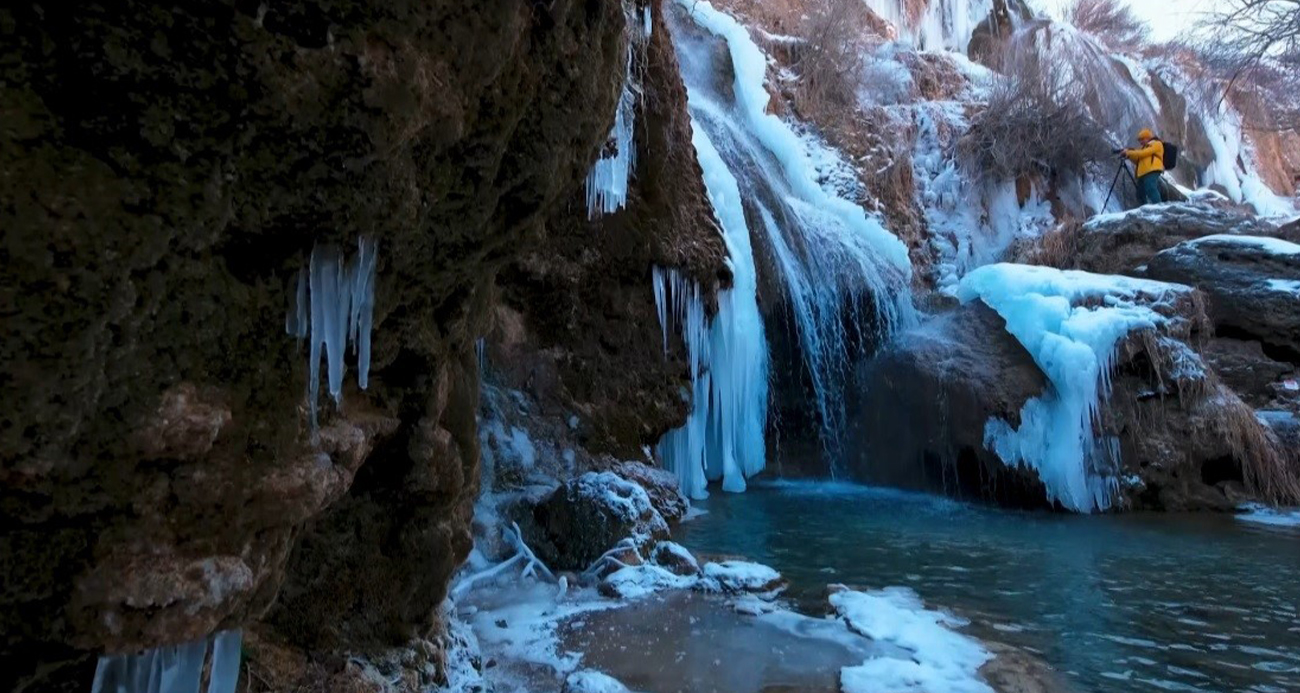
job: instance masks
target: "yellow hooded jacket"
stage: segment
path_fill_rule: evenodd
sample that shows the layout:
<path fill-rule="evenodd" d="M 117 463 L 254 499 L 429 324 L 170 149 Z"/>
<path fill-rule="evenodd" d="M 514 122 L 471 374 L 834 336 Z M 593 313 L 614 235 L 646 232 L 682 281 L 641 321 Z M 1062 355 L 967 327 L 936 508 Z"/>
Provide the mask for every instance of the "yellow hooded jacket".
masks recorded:
<path fill-rule="evenodd" d="M 1159 139 L 1153 139 L 1143 148 L 1127 150 L 1126 154 L 1128 158 L 1134 162 L 1137 168 L 1136 177 L 1140 178 L 1148 173 L 1164 171 L 1164 145 Z"/>

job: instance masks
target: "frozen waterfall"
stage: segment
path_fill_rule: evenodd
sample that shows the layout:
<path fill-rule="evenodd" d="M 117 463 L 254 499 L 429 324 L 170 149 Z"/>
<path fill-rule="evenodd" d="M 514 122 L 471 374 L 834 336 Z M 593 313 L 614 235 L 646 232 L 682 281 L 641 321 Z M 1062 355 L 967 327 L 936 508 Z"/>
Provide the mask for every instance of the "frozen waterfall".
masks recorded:
<path fill-rule="evenodd" d="M 242 638 L 242 631 L 230 630 L 217 633 L 211 637 L 177 645 L 156 648 L 137 654 L 104 656 L 99 659 L 92 687 L 92 693 L 199 693 L 202 682 L 205 662 L 210 665 L 206 693 L 235 693 L 239 675 Z"/>
<path fill-rule="evenodd" d="M 783 305 L 797 331 L 806 370 L 812 382 L 818 417 L 833 469 L 843 422 L 842 388 L 850 363 L 862 346 L 915 319 L 910 294 L 911 267 L 906 246 L 856 204 L 823 187 L 809 153 L 821 145 L 798 136 L 785 121 L 766 112 L 769 98 L 765 85 L 767 59 L 740 23 L 703 1 L 679 0 L 672 28 L 688 97 L 695 144 L 715 211 L 723 224 L 737 272 L 737 293 L 744 274 L 737 254 L 766 258 L 781 287 Z M 834 157 L 832 152 L 817 150 L 819 158 Z M 721 312 L 716 320 L 740 319 Z M 726 358 L 714 353 L 714 363 Z"/>
<path fill-rule="evenodd" d="M 1119 343 L 1131 333 L 1164 324 L 1167 319 L 1151 308 L 1151 304 L 1171 303 L 1178 294 L 1191 292 L 1190 287 L 1125 277 L 1002 263 L 980 267 L 964 277 L 958 287 L 958 297 L 964 302 L 980 299 L 1006 320 L 1006 329 L 1023 345 L 1051 383 L 1045 393 L 1024 403 L 1018 429 L 999 418 L 987 421 L 984 444 L 1006 462 L 1035 469 L 1045 486 L 1049 500 L 1080 513 L 1109 508 L 1118 487 L 1119 448 L 1116 439 L 1097 435 L 1094 426 L 1100 407 L 1110 393 L 1111 372 Z"/>
<path fill-rule="evenodd" d="M 876 14 L 894 27 L 898 39 L 909 41 L 922 50 L 934 50 L 945 49 L 965 53 L 975 28 L 988 16 L 993 6 L 992 0 L 931 0 L 923 5 L 918 13 L 915 9 L 916 3 L 903 0 L 865 0 L 866 5 Z"/>
<path fill-rule="evenodd" d="M 358 240 L 358 250 L 347 263 L 339 249 L 332 245 L 319 245 L 313 249 L 308 267 L 300 270 L 297 279 L 294 304 L 286 317 L 286 333 L 301 339 L 309 339 L 309 358 L 308 394 L 312 425 L 316 425 L 320 383 L 320 363 L 323 350 L 327 364 L 328 391 L 337 404 L 341 399 L 346 344 L 352 343 L 357 358 L 358 384 L 363 391 L 368 387 L 374 302 L 377 243 L 371 238 L 363 237 Z"/>

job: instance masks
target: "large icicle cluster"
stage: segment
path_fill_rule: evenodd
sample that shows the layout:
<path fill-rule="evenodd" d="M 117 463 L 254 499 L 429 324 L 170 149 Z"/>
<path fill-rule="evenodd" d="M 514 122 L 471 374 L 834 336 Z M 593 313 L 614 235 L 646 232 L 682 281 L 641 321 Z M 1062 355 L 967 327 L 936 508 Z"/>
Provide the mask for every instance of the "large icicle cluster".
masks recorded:
<path fill-rule="evenodd" d="M 1036 470 L 1051 500 L 1079 513 L 1108 509 L 1117 486 L 1118 448 L 1114 439 L 1098 439 L 1092 427 L 1102 401 L 1109 395 L 1112 364 L 1120 341 L 1131 332 L 1163 324 L 1167 319 L 1148 306 L 1173 302 L 1174 295 L 1191 291 L 1189 287 L 1131 278 L 1003 263 L 981 267 L 964 276 L 957 290 L 962 302 L 980 299 L 1005 319 L 1007 330 L 1024 346 L 1051 383 L 1045 394 L 1024 403 L 1018 430 L 999 418 L 987 422 L 984 444 L 1008 464 L 1020 464 Z"/>
<path fill-rule="evenodd" d="M 640 90 L 635 69 L 637 49 L 645 45 L 652 33 L 652 14 L 649 6 L 638 12 L 629 0 L 625 0 L 624 7 L 627 17 L 629 41 L 627 50 L 624 82 L 616 112 L 615 122 L 609 135 L 606 147 L 590 170 L 586 180 L 586 200 L 589 220 L 612 213 L 626 206 L 629 185 L 636 163 L 634 128 Z"/>
<path fill-rule="evenodd" d="M 721 480 L 724 492 L 744 492 L 747 478 L 761 471 L 765 464 L 764 426 L 766 421 L 768 357 L 762 323 L 756 306 L 752 255 L 741 255 L 740 260 L 748 259 L 748 281 L 737 277 L 735 288 L 719 293 L 719 312 L 710 326 L 698 286 L 673 269 L 653 268 L 653 287 L 666 350 L 670 332 L 678 330 L 686 347 L 692 382 L 692 411 L 684 425 L 665 434 L 658 445 L 658 453 L 667 468 L 677 473 L 682 492 L 695 499 L 707 497 L 707 482 Z M 737 263 L 738 250 L 732 247 L 733 265 Z"/>
<path fill-rule="evenodd" d="M 106 656 L 99 658 L 91 693 L 198 693 L 201 687 L 204 665 L 211 649 L 208 686 L 205 693 L 232 693 L 236 690 L 240 667 L 242 632 L 238 630 L 220 631 L 211 637 L 178 645 L 155 648 L 139 654 Z"/>
<path fill-rule="evenodd" d="M 309 369 L 308 394 L 312 425 L 316 425 L 320 383 L 320 363 L 323 350 L 326 360 L 329 392 L 337 404 L 341 399 L 346 344 L 351 342 L 357 357 L 358 383 L 363 390 L 368 387 L 373 317 L 377 244 L 373 239 L 363 237 L 358 240 L 358 250 L 347 263 L 341 251 L 333 245 L 319 245 L 313 249 L 308 267 L 298 273 L 295 306 L 286 317 L 286 332 L 300 339 L 309 339 Z"/>

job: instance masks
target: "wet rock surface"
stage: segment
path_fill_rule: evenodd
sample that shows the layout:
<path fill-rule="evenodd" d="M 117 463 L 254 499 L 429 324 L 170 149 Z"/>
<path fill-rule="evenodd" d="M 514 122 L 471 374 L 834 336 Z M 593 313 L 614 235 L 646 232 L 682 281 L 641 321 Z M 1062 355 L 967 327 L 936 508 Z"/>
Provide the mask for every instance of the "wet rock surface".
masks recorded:
<path fill-rule="evenodd" d="M 1156 255 L 1185 241 L 1218 234 L 1274 236 L 1279 233 L 1276 226 L 1245 212 L 1216 207 L 1202 203 L 1175 203 L 1135 210 L 1121 215 L 1104 215 L 1083 224 L 1077 250 L 1071 257 L 1071 267 L 1099 273 L 1141 274 L 1141 270 Z"/>
<path fill-rule="evenodd" d="M 493 274 L 518 254 L 520 240 L 574 193 L 610 127 L 623 68 L 625 18 L 617 3 L 332 2 L 261 7 L 243 2 L 177 8 L 140 0 L 65 12 L 31 4 L 0 9 L 2 95 L 0 152 L 5 312 L 0 378 L 8 383 L 6 426 L 0 432 L 0 633 L 0 679 L 41 690 L 71 679 L 87 685 L 94 653 L 160 645 L 251 622 L 281 594 L 270 621 L 295 646 L 369 648 L 401 643 L 430 624 L 452 570 L 468 552 L 470 507 L 477 488 L 475 336 L 483 331 Z M 366 234 L 380 247 L 370 388 L 361 393 L 349 377 L 340 406 L 325 405 L 318 436 L 307 424 L 305 351 L 282 331 L 292 280 L 317 242 L 350 247 Z"/>
<path fill-rule="evenodd" d="M 959 307 L 916 330 L 901 335 L 895 347 L 860 366 L 849 399 L 849 472 L 857 479 L 871 483 L 995 500 L 1012 505 L 1042 505 L 1043 489 L 1037 478 L 1007 469 L 984 444 L 984 425 L 993 416 L 1017 423 L 1023 402 L 1044 392 L 1048 381 L 1021 344 L 1005 330 L 1003 318 L 979 301 Z"/>
<path fill-rule="evenodd" d="M 1300 246 L 1270 239 L 1208 237 L 1175 246 L 1159 253 L 1148 262 L 1147 275 L 1153 278 L 1195 286 L 1206 294 L 1209 313 L 1220 336 L 1241 336 L 1261 342 L 1269 355 L 1300 363 L 1300 311 L 1296 308 L 1300 297 Z"/>

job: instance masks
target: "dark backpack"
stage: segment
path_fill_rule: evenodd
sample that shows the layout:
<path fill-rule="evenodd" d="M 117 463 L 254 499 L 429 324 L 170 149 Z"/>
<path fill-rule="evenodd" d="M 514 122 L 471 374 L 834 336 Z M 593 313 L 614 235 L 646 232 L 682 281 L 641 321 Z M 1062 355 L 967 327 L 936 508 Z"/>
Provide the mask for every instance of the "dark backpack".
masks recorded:
<path fill-rule="evenodd" d="M 1179 146 L 1175 144 L 1164 142 L 1162 141 L 1164 149 L 1164 154 L 1162 162 L 1165 170 L 1172 170 L 1177 166 L 1179 153 Z"/>

